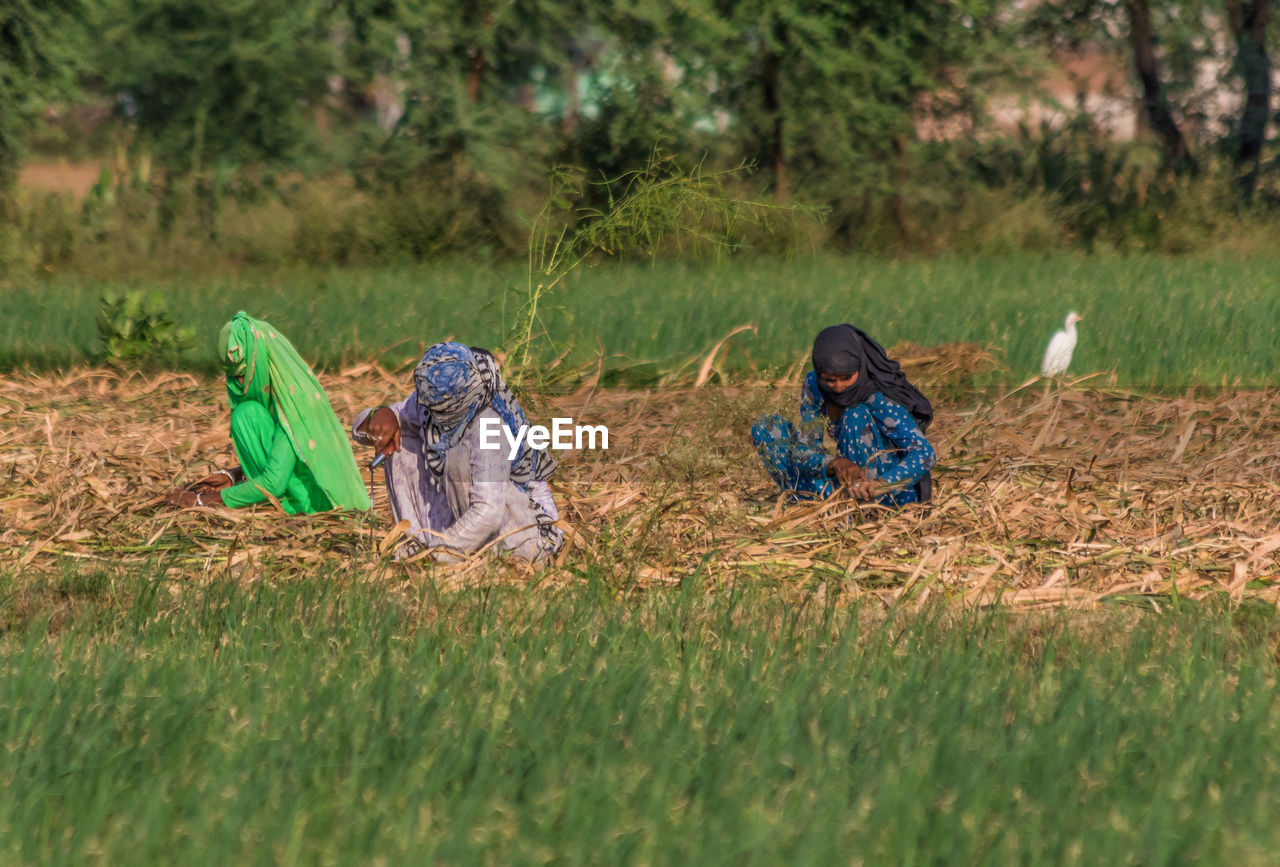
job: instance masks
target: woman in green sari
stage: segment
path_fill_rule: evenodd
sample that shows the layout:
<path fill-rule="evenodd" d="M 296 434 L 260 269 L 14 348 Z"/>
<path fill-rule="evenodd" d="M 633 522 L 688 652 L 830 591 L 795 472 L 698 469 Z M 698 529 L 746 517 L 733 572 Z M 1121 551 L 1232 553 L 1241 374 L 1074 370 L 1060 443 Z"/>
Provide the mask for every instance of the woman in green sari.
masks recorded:
<path fill-rule="evenodd" d="M 311 513 L 333 509 L 368 509 L 372 507 L 343 428 L 339 423 L 317 378 L 287 339 L 270 325 L 240 312 L 220 331 L 220 358 L 225 369 L 231 416 L 231 436 L 240 467 L 210 475 L 188 488 L 170 493 L 169 503 L 183 507 L 223 505 L 236 509 L 274 498 L 288 514 Z"/>

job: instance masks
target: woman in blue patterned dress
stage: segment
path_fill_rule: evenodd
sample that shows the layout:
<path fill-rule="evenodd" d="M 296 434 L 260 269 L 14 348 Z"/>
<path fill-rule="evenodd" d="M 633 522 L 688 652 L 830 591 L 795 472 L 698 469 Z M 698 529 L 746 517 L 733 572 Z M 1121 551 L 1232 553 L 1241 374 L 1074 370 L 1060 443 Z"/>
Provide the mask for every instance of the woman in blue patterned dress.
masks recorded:
<path fill-rule="evenodd" d="M 824 329 L 815 339 L 812 355 L 814 369 L 805 378 L 801 398 L 801 426 L 798 430 L 784 417 L 775 415 L 759 419 L 752 428 L 752 440 L 770 475 L 782 489 L 804 497 L 825 498 L 845 487 L 853 497 L 895 507 L 931 499 L 930 474 L 937 456 L 924 433 L 933 417 L 930 402 L 907 380 L 899 365 L 887 357 L 883 348 L 859 329 L 846 323 Z M 823 448 L 823 428 L 833 437 L 840 456 L 829 455 Z"/>

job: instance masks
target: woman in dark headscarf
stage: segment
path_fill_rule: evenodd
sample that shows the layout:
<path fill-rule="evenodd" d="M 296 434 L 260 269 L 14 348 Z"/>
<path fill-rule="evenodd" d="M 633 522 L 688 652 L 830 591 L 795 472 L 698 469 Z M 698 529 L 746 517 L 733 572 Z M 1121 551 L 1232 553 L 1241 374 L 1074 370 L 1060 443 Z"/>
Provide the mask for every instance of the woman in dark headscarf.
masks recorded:
<path fill-rule="evenodd" d="M 929 500 L 931 496 L 930 471 L 936 462 L 935 452 L 923 433 L 932 419 L 932 407 L 880 345 L 854 326 L 845 324 L 825 328 L 815 339 L 812 352 L 813 370 L 806 377 L 801 393 L 801 430 L 777 415 L 761 419 L 752 428 L 752 439 L 771 477 L 785 490 L 814 497 L 828 497 L 844 486 L 856 499 L 876 501 L 890 507 Z M 823 451 L 823 427 L 834 440 L 840 456 L 832 456 Z"/>

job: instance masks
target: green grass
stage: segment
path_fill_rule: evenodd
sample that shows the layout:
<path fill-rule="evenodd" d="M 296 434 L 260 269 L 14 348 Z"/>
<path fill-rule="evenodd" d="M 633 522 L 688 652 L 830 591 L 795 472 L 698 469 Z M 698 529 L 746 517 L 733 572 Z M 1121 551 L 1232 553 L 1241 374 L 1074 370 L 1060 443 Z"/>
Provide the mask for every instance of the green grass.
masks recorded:
<path fill-rule="evenodd" d="M 92 587 L 61 620 L 14 625 L 0 641 L 0 856 L 5 863 L 594 863 L 735 864 L 932 863 L 1269 863 L 1280 840 L 1280 732 L 1274 612 L 1216 610 L 1147 619 L 1122 609 L 1068 619 L 937 611 L 889 616 L 814 598 L 787 602 L 766 589 L 708 592 L 700 586 L 620 599 L 599 585 L 534 591 L 396 592 L 324 575 L 304 584 L 186 587 L 148 576 L 116 577 L 110 604 Z"/>
<path fill-rule="evenodd" d="M 1071 373 L 1114 372 L 1122 385 L 1217 385 L 1224 380 L 1257 385 L 1280 377 L 1280 261 L 1065 256 L 899 262 L 854 258 L 731 261 L 722 265 L 611 265 L 579 273 L 543 304 L 548 330 L 558 346 L 542 345 L 544 360 L 566 347 L 583 363 L 603 345 L 615 376 L 634 381 L 683 367 L 691 378 L 700 358 L 736 324 L 756 323 L 760 334 L 735 337 L 726 364 L 739 374 L 749 367 L 786 369 L 805 354 L 815 332 L 829 323 L 852 320 L 887 345 L 904 339 L 925 345 L 960 340 L 995 345 L 1009 370 L 985 375 L 980 381 L 1019 382 L 1037 373 L 1045 343 L 1072 307 L 1085 316 Z M 184 363 L 208 367 L 217 330 L 238 308 L 272 319 L 309 358 L 328 366 L 373 357 L 402 362 L 424 346 L 449 336 L 478 345 L 498 346 L 521 301 L 509 288 L 524 285 L 521 268 L 456 262 L 409 268 L 290 272 L 202 278 L 182 277 L 142 286 L 162 288 L 177 321 L 197 327 L 198 343 Z M 0 293 L 0 367 L 64 365 L 89 358 L 97 351 L 94 317 L 100 293 L 138 285 L 65 276 Z"/>

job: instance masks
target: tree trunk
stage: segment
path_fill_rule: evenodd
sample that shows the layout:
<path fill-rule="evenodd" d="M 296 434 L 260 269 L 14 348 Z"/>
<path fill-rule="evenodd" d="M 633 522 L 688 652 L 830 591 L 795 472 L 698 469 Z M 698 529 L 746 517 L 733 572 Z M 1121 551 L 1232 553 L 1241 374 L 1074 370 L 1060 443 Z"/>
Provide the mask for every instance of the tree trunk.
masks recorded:
<path fill-rule="evenodd" d="M 567 74 L 565 87 L 566 95 L 566 101 L 562 124 L 561 134 L 564 142 L 571 142 L 577 132 L 579 123 L 580 105 L 578 89 L 580 76 L 578 64 L 572 61 Z"/>
<path fill-rule="evenodd" d="M 1161 141 L 1173 164 L 1179 169 L 1189 169 L 1193 171 L 1196 167 L 1184 138 L 1172 114 L 1159 77 L 1154 47 L 1154 37 L 1148 0 L 1126 0 L 1130 21 L 1130 40 L 1136 71 L 1142 87 L 1142 104 L 1148 122 Z"/>
<path fill-rule="evenodd" d="M 1251 200 L 1257 183 L 1260 170 L 1260 158 L 1270 114 L 1271 66 L 1266 45 L 1266 31 L 1271 15 L 1271 0 L 1227 0 L 1227 11 L 1237 48 L 1237 67 L 1245 85 L 1246 99 L 1240 120 L 1239 143 L 1235 156 L 1236 168 L 1245 172 L 1238 180 L 1240 191 L 1246 203 Z"/>
<path fill-rule="evenodd" d="M 15 202 L 18 170 L 18 155 L 14 136 L 6 135 L 6 130 L 0 128 L 0 222 L 9 222 L 16 214 Z M 5 118 L 0 114 L 0 122 Z"/>
<path fill-rule="evenodd" d="M 470 67 L 468 71 L 466 89 L 469 103 L 473 105 L 477 103 L 481 84 L 487 65 L 487 60 L 484 46 L 478 46 L 470 50 Z M 483 18 L 482 27 L 484 31 L 491 31 L 493 24 L 493 12 L 486 12 Z"/>
<path fill-rule="evenodd" d="M 469 103 L 474 105 L 478 99 L 480 85 L 486 65 L 484 48 L 477 48 L 471 53 L 466 89 Z"/>
<path fill-rule="evenodd" d="M 775 177 L 775 196 L 778 201 L 786 203 L 789 199 L 789 178 L 787 170 L 785 150 L 784 123 L 779 92 L 780 88 L 781 59 L 777 51 L 766 50 L 763 60 L 763 106 L 766 117 L 770 119 L 769 141 L 770 155 Z"/>
<path fill-rule="evenodd" d="M 908 174 L 906 145 L 902 135 L 894 135 L 891 144 L 894 157 L 892 207 L 893 217 L 900 250 L 904 253 L 910 249 L 910 235 L 906 215 L 905 190 Z"/>

